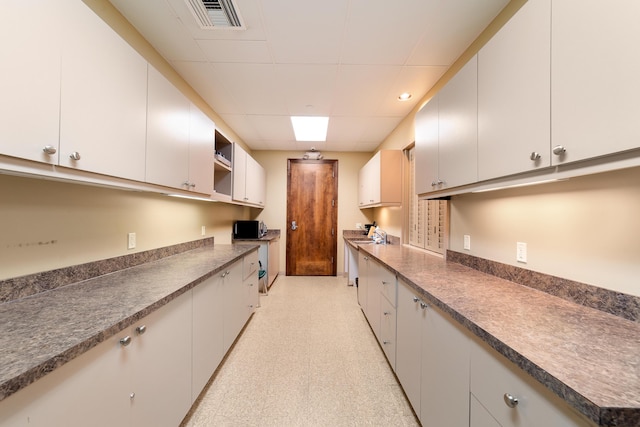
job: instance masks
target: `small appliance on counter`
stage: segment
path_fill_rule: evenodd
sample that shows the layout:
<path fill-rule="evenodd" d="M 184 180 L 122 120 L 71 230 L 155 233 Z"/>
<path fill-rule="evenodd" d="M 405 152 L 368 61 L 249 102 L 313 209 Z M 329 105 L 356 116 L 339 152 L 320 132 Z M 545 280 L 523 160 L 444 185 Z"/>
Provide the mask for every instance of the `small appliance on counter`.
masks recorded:
<path fill-rule="evenodd" d="M 233 228 L 233 240 L 252 239 L 258 239 L 266 235 L 267 231 L 267 228 L 264 222 L 255 220 L 239 220 L 235 222 Z"/>

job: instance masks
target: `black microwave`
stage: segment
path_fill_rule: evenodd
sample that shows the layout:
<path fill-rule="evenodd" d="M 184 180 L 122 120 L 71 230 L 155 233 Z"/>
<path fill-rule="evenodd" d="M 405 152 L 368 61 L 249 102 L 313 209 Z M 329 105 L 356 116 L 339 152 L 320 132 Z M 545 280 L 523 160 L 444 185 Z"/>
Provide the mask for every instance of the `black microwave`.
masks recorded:
<path fill-rule="evenodd" d="M 233 228 L 233 239 L 258 239 L 262 237 L 266 234 L 266 228 L 261 221 L 253 220 L 239 220 L 235 222 Z"/>

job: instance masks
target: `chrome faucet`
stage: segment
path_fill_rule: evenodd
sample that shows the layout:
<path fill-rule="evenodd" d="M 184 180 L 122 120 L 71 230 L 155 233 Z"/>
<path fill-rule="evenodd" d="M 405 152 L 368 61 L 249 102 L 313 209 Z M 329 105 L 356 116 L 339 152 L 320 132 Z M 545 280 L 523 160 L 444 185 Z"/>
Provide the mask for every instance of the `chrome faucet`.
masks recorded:
<path fill-rule="evenodd" d="M 379 228 L 381 227 L 376 227 L 374 235 L 379 237 L 375 239 L 376 243 L 387 244 L 388 244 L 387 232 L 381 229 Z M 379 238 L 380 240 L 377 239 Z"/>

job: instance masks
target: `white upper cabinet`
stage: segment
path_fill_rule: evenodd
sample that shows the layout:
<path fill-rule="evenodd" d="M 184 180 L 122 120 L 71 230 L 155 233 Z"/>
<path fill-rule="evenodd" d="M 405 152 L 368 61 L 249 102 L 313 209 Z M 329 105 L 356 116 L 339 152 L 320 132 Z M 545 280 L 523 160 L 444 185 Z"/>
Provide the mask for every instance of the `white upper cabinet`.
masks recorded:
<path fill-rule="evenodd" d="M 442 188 L 448 188 L 476 182 L 478 178 L 477 173 L 478 98 L 477 89 L 477 56 L 474 56 L 445 86 L 439 93 L 439 136 L 438 175 Z"/>
<path fill-rule="evenodd" d="M 188 179 L 190 102 L 181 92 L 153 67 L 149 66 L 148 81 L 149 85 L 148 98 L 147 138 L 146 157 L 146 181 L 152 183 L 175 188 L 189 189 Z"/>
<path fill-rule="evenodd" d="M 436 190 L 438 186 L 438 146 L 439 142 L 438 99 L 437 93 L 431 100 L 418 111 L 415 117 L 415 188 L 416 194 L 423 194 Z"/>
<path fill-rule="evenodd" d="M 194 105 L 190 104 L 189 147 L 188 178 L 191 190 L 209 195 L 212 194 L 214 187 L 214 176 L 215 126 L 214 122 L 199 109 Z"/>
<path fill-rule="evenodd" d="M 0 70 L 0 140 L 0 154 L 54 164 L 58 163 L 61 49 L 62 18 L 64 11 L 62 5 L 69 2 L 40 2 L 36 8 L 33 3 L 21 0 L 8 0 L 1 3 L 2 16 L 8 17 L 0 27 L 0 55 L 2 59 Z M 43 150 L 47 145 L 51 154 L 47 154 Z"/>
<path fill-rule="evenodd" d="M 359 204 L 360 208 L 380 206 L 398 206 L 401 204 L 402 184 L 402 153 L 398 150 L 381 150 L 376 153 L 361 169 L 359 173 Z"/>
<path fill-rule="evenodd" d="M 526 2 L 516 14 L 478 53 L 478 176 L 480 181 L 505 176 L 551 165 L 550 152 L 550 51 L 551 0 L 534 0 Z"/>
<path fill-rule="evenodd" d="M 147 86 L 147 62 L 88 7 L 83 2 L 75 1 L 66 10 L 62 58 L 60 124 L 60 148 L 59 165 L 139 181 L 144 181 Z"/>
<path fill-rule="evenodd" d="M 265 203 L 266 189 L 266 173 L 263 167 L 238 144 L 234 142 L 233 147 L 233 166 L 232 170 L 233 176 L 233 188 L 232 199 L 243 204 L 263 207 Z"/>
<path fill-rule="evenodd" d="M 551 80 L 552 96 L 552 146 L 558 154 L 552 154 L 553 165 L 595 157 L 640 147 L 640 77 L 640 51 L 637 46 L 640 39 L 640 27 L 637 22 L 640 15 L 640 2 L 633 0 L 619 0 L 614 3 L 592 0 L 564 0 L 552 2 L 552 52 L 551 56 L 552 70 Z"/>
<path fill-rule="evenodd" d="M 415 128 L 416 158 L 416 193 L 421 194 L 477 182 L 477 125 L 478 121 L 477 110 L 478 106 L 477 93 L 477 56 L 474 56 L 445 86 L 442 90 L 423 107 L 416 115 Z"/>

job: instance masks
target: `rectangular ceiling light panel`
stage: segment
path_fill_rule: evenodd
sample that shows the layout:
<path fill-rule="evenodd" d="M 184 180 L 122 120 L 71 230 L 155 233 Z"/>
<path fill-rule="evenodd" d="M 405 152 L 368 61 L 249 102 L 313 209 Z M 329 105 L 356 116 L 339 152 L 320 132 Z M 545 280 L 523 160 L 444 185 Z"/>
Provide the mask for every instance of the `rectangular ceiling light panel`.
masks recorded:
<path fill-rule="evenodd" d="M 311 116 L 292 116 L 291 120 L 295 135 L 296 141 L 304 141 L 308 142 L 319 141 L 326 141 L 327 130 L 329 117 Z"/>
<path fill-rule="evenodd" d="M 185 0 L 185 2 L 195 18 L 200 28 L 204 29 L 237 28 L 242 28 L 243 26 L 239 15 L 232 0 Z"/>

